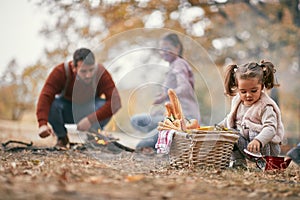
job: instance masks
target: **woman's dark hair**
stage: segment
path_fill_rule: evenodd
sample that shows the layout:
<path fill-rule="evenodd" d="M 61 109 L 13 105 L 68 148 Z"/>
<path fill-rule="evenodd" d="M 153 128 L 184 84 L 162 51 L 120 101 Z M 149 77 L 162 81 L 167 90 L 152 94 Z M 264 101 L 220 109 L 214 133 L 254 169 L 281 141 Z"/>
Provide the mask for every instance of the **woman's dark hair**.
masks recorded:
<path fill-rule="evenodd" d="M 225 73 L 225 78 L 224 82 L 225 88 L 225 94 L 229 95 L 230 96 L 235 96 L 237 92 L 238 83 L 238 79 L 258 78 L 259 84 L 260 82 L 264 88 L 265 86 L 268 90 L 269 89 L 273 88 L 275 85 L 274 80 L 275 82 L 274 73 L 277 71 L 274 69 L 274 65 L 270 62 L 261 61 L 261 64 L 260 64 L 253 62 L 248 63 L 240 66 L 235 65 L 231 65 L 227 66 Z"/>
<path fill-rule="evenodd" d="M 81 48 L 79 49 L 78 49 L 74 52 L 73 57 L 73 62 L 75 67 L 77 67 L 78 63 L 78 61 L 84 61 L 82 62 L 86 65 L 91 65 L 95 64 L 95 59 L 94 55 L 92 51 L 86 48 Z"/>
<path fill-rule="evenodd" d="M 181 57 L 182 57 L 183 53 L 183 46 L 177 34 L 174 33 L 170 33 L 166 35 L 161 39 L 171 42 L 171 43 L 174 47 L 178 47 L 178 46 L 180 47 L 178 55 Z"/>

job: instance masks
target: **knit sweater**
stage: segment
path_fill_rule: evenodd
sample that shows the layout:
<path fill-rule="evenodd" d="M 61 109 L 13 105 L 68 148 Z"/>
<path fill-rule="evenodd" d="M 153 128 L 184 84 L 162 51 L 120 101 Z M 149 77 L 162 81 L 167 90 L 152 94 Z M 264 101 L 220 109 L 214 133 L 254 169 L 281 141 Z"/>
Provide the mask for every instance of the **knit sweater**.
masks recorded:
<path fill-rule="evenodd" d="M 103 66 L 99 64 L 94 76 L 93 80 L 91 84 L 87 84 L 77 77 L 77 73 L 72 70 L 71 62 L 68 62 L 68 80 L 64 66 L 64 62 L 56 66 L 49 75 L 43 87 L 38 100 L 36 113 L 39 126 L 45 125 L 48 121 L 48 117 L 51 105 L 54 100 L 55 96 L 61 94 L 64 89 L 64 98 L 77 104 L 82 104 L 86 102 L 91 101 L 96 97 L 105 97 L 106 103 L 99 109 L 92 113 L 87 116 L 90 122 L 93 123 L 97 121 L 101 121 L 112 116 L 115 113 L 121 108 L 121 102 L 118 90 L 117 89 L 110 74 Z"/>
<path fill-rule="evenodd" d="M 237 95 L 233 98 L 231 107 L 231 111 L 227 117 L 226 122 L 227 120 L 227 127 L 232 128 L 237 128 L 236 120 L 240 120 L 241 126 L 249 130 L 249 132 L 255 132 L 258 134 L 255 138 L 261 142 L 263 146 L 270 142 L 278 144 L 283 140 L 284 134 L 284 127 L 281 118 L 281 113 L 279 108 L 275 102 L 266 94 L 262 92 L 260 99 L 248 108 L 246 112 L 239 115 L 238 111 L 240 106 L 242 106 L 242 102 L 239 95 Z M 238 115 L 243 117 L 237 119 Z"/>

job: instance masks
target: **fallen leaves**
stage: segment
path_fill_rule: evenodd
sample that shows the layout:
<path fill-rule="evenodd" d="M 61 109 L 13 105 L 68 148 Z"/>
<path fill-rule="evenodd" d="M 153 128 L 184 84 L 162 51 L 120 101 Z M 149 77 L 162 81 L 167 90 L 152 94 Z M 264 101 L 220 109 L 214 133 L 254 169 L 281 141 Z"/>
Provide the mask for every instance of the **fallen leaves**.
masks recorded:
<path fill-rule="evenodd" d="M 134 153 L 125 152 L 116 155 L 114 154 L 109 155 L 102 152 L 78 152 L 70 150 L 66 152 L 44 152 L 44 154 L 36 154 L 24 151 L 15 153 L 1 152 L 0 175 L 0 193 L 5 195 L 3 199 L 34 198 L 42 197 L 45 199 L 68 199 L 66 198 L 79 199 L 88 198 L 92 199 L 96 197 L 107 199 L 140 199 L 144 197 L 155 199 L 219 199 L 226 198 L 226 195 L 230 195 L 230 199 L 254 198 L 258 199 L 275 198 L 279 199 L 289 197 L 296 199 L 300 197 L 300 180 L 299 178 L 300 172 L 299 168 L 289 168 L 285 171 L 269 172 L 254 170 L 241 171 L 204 169 L 182 170 L 176 170 L 168 168 L 168 157 L 150 156 Z"/>

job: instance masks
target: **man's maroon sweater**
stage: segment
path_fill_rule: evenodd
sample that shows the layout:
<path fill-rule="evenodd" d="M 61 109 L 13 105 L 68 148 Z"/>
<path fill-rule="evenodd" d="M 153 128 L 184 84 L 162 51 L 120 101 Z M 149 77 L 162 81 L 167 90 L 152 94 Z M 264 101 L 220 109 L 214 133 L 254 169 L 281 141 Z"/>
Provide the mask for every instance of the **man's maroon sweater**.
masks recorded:
<path fill-rule="evenodd" d="M 96 72 L 93 80 L 91 84 L 87 84 L 82 81 L 76 76 L 76 72 L 72 71 L 71 61 L 68 64 L 68 78 L 65 70 L 64 63 L 62 63 L 55 67 L 49 75 L 43 87 L 38 100 L 36 113 L 39 126 L 46 125 L 48 121 L 49 112 L 51 105 L 54 100 L 55 96 L 61 94 L 64 89 L 64 98 L 77 104 L 82 104 L 92 100 L 96 97 L 105 97 L 106 103 L 99 109 L 92 113 L 87 116 L 90 122 L 93 123 L 97 121 L 101 121 L 112 116 L 115 113 L 121 108 L 121 102 L 120 98 L 119 93 L 110 74 L 102 65 L 98 64 L 98 68 Z"/>

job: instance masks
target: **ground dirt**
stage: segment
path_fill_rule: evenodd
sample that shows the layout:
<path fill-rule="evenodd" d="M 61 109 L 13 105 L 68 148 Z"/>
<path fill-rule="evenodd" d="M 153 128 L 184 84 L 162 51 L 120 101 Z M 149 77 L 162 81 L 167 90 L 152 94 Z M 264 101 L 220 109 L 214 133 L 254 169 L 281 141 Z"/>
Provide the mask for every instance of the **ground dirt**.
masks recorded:
<path fill-rule="evenodd" d="M 36 125 L 30 121 L 14 122 L 0 120 L 0 140 L 2 144 L 10 140 L 29 142 L 33 141 L 33 146 L 27 147 L 23 145 L 14 146 L 8 145 L 0 150 L 0 199 L 102 199 L 202 199 L 300 199 L 300 168 L 293 163 L 285 171 L 260 171 L 250 162 L 248 170 L 237 170 L 227 169 L 223 170 L 213 169 L 176 169 L 170 168 L 167 155 L 147 154 L 125 151 L 111 151 L 107 146 L 94 148 L 90 146 L 74 146 L 66 151 L 56 150 L 51 147 L 55 144 L 55 138 L 40 139 L 37 135 Z"/>

